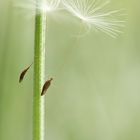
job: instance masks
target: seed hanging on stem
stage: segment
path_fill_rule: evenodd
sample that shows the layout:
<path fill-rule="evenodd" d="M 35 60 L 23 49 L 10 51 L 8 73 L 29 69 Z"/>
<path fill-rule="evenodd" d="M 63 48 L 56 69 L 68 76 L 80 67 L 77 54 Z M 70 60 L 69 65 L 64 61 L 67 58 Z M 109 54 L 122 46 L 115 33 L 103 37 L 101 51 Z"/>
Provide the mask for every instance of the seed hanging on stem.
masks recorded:
<path fill-rule="evenodd" d="M 54 79 L 52 77 L 51 79 L 46 81 L 42 89 L 41 96 L 45 95 L 45 94 L 50 86 L 51 85 L 51 81 Z"/>
<path fill-rule="evenodd" d="M 19 78 L 19 82 L 20 84 L 23 80 L 26 74 L 32 65 L 33 63 L 32 64 L 22 71 Z"/>

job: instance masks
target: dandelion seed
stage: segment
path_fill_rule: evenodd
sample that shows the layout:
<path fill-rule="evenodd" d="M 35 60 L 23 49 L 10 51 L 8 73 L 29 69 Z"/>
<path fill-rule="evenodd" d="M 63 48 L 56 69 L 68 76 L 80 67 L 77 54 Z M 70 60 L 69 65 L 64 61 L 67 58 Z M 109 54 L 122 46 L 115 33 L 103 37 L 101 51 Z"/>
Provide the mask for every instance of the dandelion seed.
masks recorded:
<path fill-rule="evenodd" d="M 54 79 L 52 77 L 51 79 L 46 81 L 42 89 L 41 96 L 45 95 L 45 94 L 50 86 L 51 85 L 51 81 Z"/>
<path fill-rule="evenodd" d="M 123 22 L 125 21 L 118 20 L 116 19 L 116 15 L 121 15 L 121 10 L 107 11 L 106 12 L 105 8 L 109 3 L 109 1 L 104 2 L 106 3 L 100 4 L 102 3 L 98 0 L 63 0 L 63 5 L 64 5 L 66 10 L 67 10 L 71 13 L 76 17 L 80 19 L 81 21 L 87 25 L 90 30 L 92 26 L 93 28 L 101 31 L 113 37 L 115 37 L 119 34 L 117 33 L 121 33 L 120 28 L 121 27 L 123 26 Z"/>
<path fill-rule="evenodd" d="M 32 65 L 33 63 L 32 64 L 22 71 L 19 78 L 19 82 L 20 84 L 23 80 L 26 74 Z"/>

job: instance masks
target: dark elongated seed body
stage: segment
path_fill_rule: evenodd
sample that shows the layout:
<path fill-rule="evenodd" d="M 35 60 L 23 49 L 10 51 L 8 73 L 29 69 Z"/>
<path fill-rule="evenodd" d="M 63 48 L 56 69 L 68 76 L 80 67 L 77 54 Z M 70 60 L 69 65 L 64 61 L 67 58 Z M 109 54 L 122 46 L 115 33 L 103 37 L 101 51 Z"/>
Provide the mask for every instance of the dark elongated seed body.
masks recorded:
<path fill-rule="evenodd" d="M 54 79 L 52 77 L 51 79 L 46 81 L 42 89 L 41 96 L 45 95 L 45 94 L 50 86 L 51 85 L 51 81 Z"/>
<path fill-rule="evenodd" d="M 19 82 L 20 84 L 23 80 L 27 72 L 30 68 L 32 65 L 31 63 L 31 65 L 22 71 L 19 78 Z"/>

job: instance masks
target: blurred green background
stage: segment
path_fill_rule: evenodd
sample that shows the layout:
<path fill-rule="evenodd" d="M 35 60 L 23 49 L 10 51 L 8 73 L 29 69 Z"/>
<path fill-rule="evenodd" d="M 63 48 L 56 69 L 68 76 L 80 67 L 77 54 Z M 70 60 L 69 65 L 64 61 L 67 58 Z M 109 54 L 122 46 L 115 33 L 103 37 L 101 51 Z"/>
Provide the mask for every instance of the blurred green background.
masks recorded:
<path fill-rule="evenodd" d="M 111 5 L 112 9 L 117 8 L 125 8 L 127 14 L 125 18 L 126 22 L 125 27 L 122 34 L 116 39 L 110 37 L 101 32 L 97 33 L 93 31 L 81 38 L 76 39 L 75 35 L 79 32 L 80 25 L 76 19 L 64 12 L 54 13 L 48 16 L 47 32 L 46 61 L 46 79 L 52 77 L 55 79 L 46 97 L 46 140 L 140 140 L 140 56 L 140 0 L 112 0 Z M 32 140 L 32 97 L 33 71 L 31 68 L 24 81 L 21 85 L 18 82 L 19 75 L 22 70 L 33 62 L 34 27 L 34 22 L 33 11 L 32 11 L 14 6 L 17 4 L 23 3 L 28 5 L 29 0 L 0 0 L 0 140 Z"/>

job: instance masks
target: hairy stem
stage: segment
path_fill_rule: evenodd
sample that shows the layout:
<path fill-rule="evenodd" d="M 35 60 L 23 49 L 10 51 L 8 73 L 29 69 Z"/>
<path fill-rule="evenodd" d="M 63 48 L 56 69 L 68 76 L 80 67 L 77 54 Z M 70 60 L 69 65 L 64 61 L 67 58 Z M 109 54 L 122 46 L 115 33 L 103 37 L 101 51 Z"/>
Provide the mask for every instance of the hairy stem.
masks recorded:
<path fill-rule="evenodd" d="M 45 105 L 44 107 L 45 100 L 44 96 L 41 96 L 41 91 L 44 83 L 45 67 L 45 40 L 46 22 L 46 14 L 42 11 L 38 11 L 36 8 L 35 26 L 35 36 L 34 53 L 34 83 L 33 106 L 33 140 L 44 140 L 45 138 L 45 125 L 44 121 L 45 115 Z M 40 1 L 41 3 L 41 0 Z"/>

